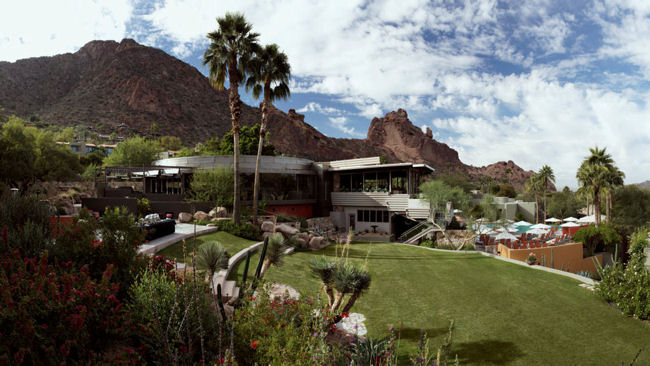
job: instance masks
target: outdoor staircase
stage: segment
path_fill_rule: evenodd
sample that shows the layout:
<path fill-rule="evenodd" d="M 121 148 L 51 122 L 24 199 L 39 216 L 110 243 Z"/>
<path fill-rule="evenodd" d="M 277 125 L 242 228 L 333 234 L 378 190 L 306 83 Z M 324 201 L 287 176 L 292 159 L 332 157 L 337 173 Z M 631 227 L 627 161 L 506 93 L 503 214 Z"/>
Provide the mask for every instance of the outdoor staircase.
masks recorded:
<path fill-rule="evenodd" d="M 398 241 L 405 243 L 410 240 L 417 236 L 423 231 L 427 231 L 428 228 L 433 227 L 433 225 L 427 221 L 421 221 L 421 222 L 417 224 L 403 233 L 402 233 L 398 239 Z"/>
<path fill-rule="evenodd" d="M 413 244 L 423 237 L 437 230 L 438 229 L 433 226 L 424 229 L 420 232 L 403 242 L 403 243 L 408 244 Z"/>

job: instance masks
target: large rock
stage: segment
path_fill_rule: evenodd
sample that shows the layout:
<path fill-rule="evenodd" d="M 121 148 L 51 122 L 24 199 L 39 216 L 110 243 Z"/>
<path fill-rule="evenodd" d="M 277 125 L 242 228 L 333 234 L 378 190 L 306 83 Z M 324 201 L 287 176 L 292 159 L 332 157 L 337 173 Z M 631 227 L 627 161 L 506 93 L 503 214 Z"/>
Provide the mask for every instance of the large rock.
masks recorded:
<path fill-rule="evenodd" d="M 315 250 L 320 249 L 323 245 L 324 247 L 324 238 L 319 236 L 318 237 L 314 237 L 310 240 L 309 244 L 309 248 L 313 250 Z"/>
<path fill-rule="evenodd" d="M 270 237 L 274 234 L 271 232 L 263 232 L 262 235 L 263 240 L 267 238 L 268 237 Z"/>
<path fill-rule="evenodd" d="M 300 231 L 296 228 L 290 226 L 286 224 L 281 224 L 276 226 L 276 231 L 281 233 L 288 237 L 291 236 L 297 235 Z"/>
<path fill-rule="evenodd" d="M 269 221 L 264 221 L 261 226 L 261 230 L 264 232 L 273 232 L 274 226 L 273 222 Z"/>
<path fill-rule="evenodd" d="M 220 218 L 227 217 L 227 209 L 224 207 L 217 207 L 211 210 L 210 210 L 208 214 L 210 218 Z"/>
<path fill-rule="evenodd" d="M 192 220 L 192 216 L 190 213 L 186 212 L 180 212 L 178 216 L 178 221 L 181 223 L 188 223 Z"/>
<path fill-rule="evenodd" d="M 193 217 L 194 217 L 195 220 L 209 220 L 209 215 L 203 211 L 196 211 Z"/>
<path fill-rule="evenodd" d="M 309 233 L 303 232 L 301 232 L 297 234 L 298 238 L 301 239 L 307 243 L 308 243 L 310 239 L 309 235 L 310 237 Z"/>
<path fill-rule="evenodd" d="M 300 248 L 307 248 L 308 241 L 305 241 L 307 240 L 301 238 L 297 238 L 296 241 L 297 246 Z"/>
<path fill-rule="evenodd" d="M 288 285 L 283 284 L 279 283 L 273 283 L 269 290 L 269 295 L 272 300 L 277 301 L 282 301 L 290 299 L 294 300 L 298 300 L 300 296 L 299 292 L 294 288 Z"/>

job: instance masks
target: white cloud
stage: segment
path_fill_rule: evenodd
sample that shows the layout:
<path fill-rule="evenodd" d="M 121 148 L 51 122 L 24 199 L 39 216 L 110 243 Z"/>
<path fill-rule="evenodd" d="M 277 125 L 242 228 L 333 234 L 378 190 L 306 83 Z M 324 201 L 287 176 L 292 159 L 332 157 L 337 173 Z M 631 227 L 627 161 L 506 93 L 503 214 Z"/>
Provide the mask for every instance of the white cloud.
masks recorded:
<path fill-rule="evenodd" d="M 332 107 L 322 106 L 321 104 L 314 102 L 310 102 L 303 107 L 296 111 L 300 113 L 311 112 L 315 112 L 327 115 L 339 115 L 343 113 L 343 111 L 339 109 Z"/>
<path fill-rule="evenodd" d="M 0 6 L 0 61 L 8 61 L 12 62 L 18 59 L 41 56 L 46 56 L 75 51 L 86 43 L 96 39 L 105 39 L 120 40 L 124 37 L 126 30 L 126 22 L 130 19 L 133 9 L 129 0 L 114 0 L 107 2 L 78 0 L 74 1 L 48 1 L 22 0 L 20 1 L 5 1 Z"/>
<path fill-rule="evenodd" d="M 355 137 L 364 138 L 365 136 L 364 134 L 357 131 L 354 128 L 346 126 L 347 118 L 342 116 L 340 117 L 329 117 L 330 124 L 337 129 L 343 132 L 348 135 Z"/>

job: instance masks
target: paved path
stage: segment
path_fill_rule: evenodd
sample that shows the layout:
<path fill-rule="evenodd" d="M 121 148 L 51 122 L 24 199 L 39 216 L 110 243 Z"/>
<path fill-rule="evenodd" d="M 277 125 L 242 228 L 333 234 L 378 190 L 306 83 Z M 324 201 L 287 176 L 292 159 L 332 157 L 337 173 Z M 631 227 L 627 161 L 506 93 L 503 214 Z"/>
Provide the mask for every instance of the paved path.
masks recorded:
<path fill-rule="evenodd" d="M 194 224 L 176 223 L 175 228 L 175 233 L 159 238 L 158 238 L 140 246 L 137 253 L 143 253 L 148 255 L 152 255 L 161 250 L 184 239 L 191 238 L 194 234 Z M 218 231 L 217 227 L 212 227 L 200 225 L 196 225 L 196 234 L 200 235 Z"/>

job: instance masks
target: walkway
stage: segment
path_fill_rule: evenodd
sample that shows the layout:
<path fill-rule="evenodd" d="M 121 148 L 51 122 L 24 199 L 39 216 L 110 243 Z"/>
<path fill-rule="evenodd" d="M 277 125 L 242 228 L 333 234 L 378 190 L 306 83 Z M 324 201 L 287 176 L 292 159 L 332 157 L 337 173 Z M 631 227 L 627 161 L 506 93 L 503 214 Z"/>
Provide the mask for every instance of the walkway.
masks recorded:
<path fill-rule="evenodd" d="M 137 253 L 144 253 L 142 254 L 152 255 L 161 250 L 184 239 L 191 238 L 194 234 L 194 224 L 176 223 L 175 228 L 175 233 L 153 240 L 140 246 Z M 200 225 L 196 225 L 196 234 L 201 235 L 217 231 L 219 228 Z"/>

